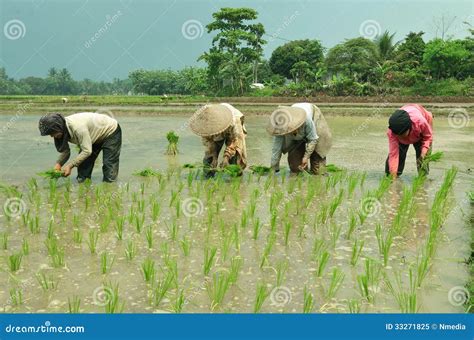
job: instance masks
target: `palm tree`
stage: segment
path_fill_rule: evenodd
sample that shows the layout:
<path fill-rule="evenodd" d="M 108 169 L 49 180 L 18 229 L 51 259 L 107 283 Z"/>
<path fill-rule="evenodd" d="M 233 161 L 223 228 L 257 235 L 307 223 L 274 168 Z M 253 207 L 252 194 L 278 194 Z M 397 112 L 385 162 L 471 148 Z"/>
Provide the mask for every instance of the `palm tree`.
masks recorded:
<path fill-rule="evenodd" d="M 400 42 L 394 43 L 394 39 L 395 33 L 391 34 L 386 30 L 384 33 L 376 37 L 374 41 L 377 47 L 378 55 L 379 59 L 382 63 L 393 58 L 396 48 Z"/>

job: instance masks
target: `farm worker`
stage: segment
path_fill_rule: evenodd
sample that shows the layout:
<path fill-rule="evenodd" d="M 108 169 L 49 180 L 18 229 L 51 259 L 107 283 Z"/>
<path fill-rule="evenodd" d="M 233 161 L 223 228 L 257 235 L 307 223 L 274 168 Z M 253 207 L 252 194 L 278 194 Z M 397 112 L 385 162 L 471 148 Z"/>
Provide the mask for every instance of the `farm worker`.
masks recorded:
<path fill-rule="evenodd" d="M 267 130 L 273 136 L 273 141 L 271 161 L 271 167 L 275 172 L 279 171 L 280 160 L 282 155 L 288 153 L 288 161 L 290 169 L 292 173 L 298 173 L 309 168 L 309 172 L 313 174 L 317 174 L 321 173 L 321 166 L 325 166 L 326 162 L 326 157 L 332 145 L 332 136 L 328 125 L 323 115 L 318 107 L 310 103 L 295 103 L 291 107 L 285 106 L 281 106 L 273 112 L 268 123 Z"/>
<path fill-rule="evenodd" d="M 191 130 L 197 135 L 202 137 L 202 142 L 205 148 L 205 153 L 203 161 L 204 165 L 204 170 L 206 178 L 214 177 L 215 173 L 212 169 L 217 168 L 219 154 L 224 144 L 226 145 L 222 161 L 219 167 L 224 167 L 230 164 L 238 165 L 243 171 L 247 164 L 246 141 L 246 130 L 244 124 L 244 117 L 242 113 L 230 104 L 224 103 L 219 104 L 208 104 L 196 111 L 190 119 L 189 125 Z"/>
<path fill-rule="evenodd" d="M 413 144 L 416 152 L 416 160 L 418 173 L 422 171 L 421 167 L 423 159 L 431 148 L 433 137 L 432 114 L 419 104 L 407 104 L 400 109 L 395 111 L 389 119 L 389 126 L 387 132 L 389 147 L 389 152 L 385 166 L 385 173 L 395 178 L 403 173 L 407 152 L 410 144 Z M 428 168 L 422 170 L 428 172 Z"/>
<path fill-rule="evenodd" d="M 55 170 L 62 171 L 64 176 L 69 176 L 75 166 L 79 169 L 77 177 L 78 182 L 82 182 L 91 177 L 95 161 L 101 150 L 103 153 L 103 164 L 102 169 L 104 182 L 112 182 L 116 181 L 119 170 L 119 162 L 122 140 L 122 135 L 120 126 L 115 119 L 105 114 L 86 112 L 69 115 L 66 117 L 58 113 L 49 114 L 42 117 L 39 121 L 39 129 L 42 136 L 49 135 L 54 138 L 54 142 L 57 150 L 60 154 L 55 166 Z M 79 146 L 80 150 L 79 154 L 73 159 L 67 163 L 70 157 L 70 151 L 69 142 Z"/>

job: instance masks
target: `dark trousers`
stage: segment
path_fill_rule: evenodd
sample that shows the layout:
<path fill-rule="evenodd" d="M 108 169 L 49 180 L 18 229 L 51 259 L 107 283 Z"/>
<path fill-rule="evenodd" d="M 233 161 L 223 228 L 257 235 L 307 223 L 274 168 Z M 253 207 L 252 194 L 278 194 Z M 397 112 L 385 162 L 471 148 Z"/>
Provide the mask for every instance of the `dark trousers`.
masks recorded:
<path fill-rule="evenodd" d="M 403 172 L 404 169 L 407 152 L 409 148 L 409 144 L 405 144 L 399 143 L 399 160 L 398 167 L 397 176 L 400 176 Z M 415 147 L 417 169 L 418 173 L 420 172 L 421 168 L 421 152 L 422 142 L 420 141 L 418 142 L 413 144 L 414 149 Z M 390 174 L 389 167 L 389 162 L 388 164 L 389 157 L 387 157 L 385 165 L 385 172 L 388 176 Z M 429 168 L 426 168 L 422 170 L 424 170 L 426 174 L 429 172 Z"/>
<path fill-rule="evenodd" d="M 204 171 L 205 178 L 211 178 L 215 176 L 215 171 L 211 169 L 212 167 L 213 158 L 212 156 L 206 157 L 206 155 L 203 159 L 204 168 L 203 173 Z M 215 143 L 216 156 L 217 158 L 221 150 L 225 143 L 225 139 L 221 141 L 217 141 L 213 143 Z M 229 160 L 229 164 L 237 164 L 238 158 L 238 153 L 237 153 Z"/>
<path fill-rule="evenodd" d="M 302 171 L 299 168 L 302 162 L 306 149 L 306 143 L 303 142 L 292 150 L 288 152 L 288 162 L 290 169 L 292 173 L 298 173 Z M 311 155 L 309 160 L 310 170 L 310 174 L 319 174 L 320 172 L 321 165 L 325 166 L 326 162 L 326 158 L 321 157 L 315 150 Z"/>
<path fill-rule="evenodd" d="M 78 173 L 77 180 L 80 182 L 90 179 L 96 159 L 101 151 L 103 152 L 103 164 L 102 168 L 103 174 L 103 182 L 114 182 L 117 178 L 119 170 L 119 163 L 122 141 L 122 134 L 120 126 L 119 124 L 116 130 L 108 137 L 100 143 L 96 143 L 92 145 L 92 154 L 78 166 Z"/>

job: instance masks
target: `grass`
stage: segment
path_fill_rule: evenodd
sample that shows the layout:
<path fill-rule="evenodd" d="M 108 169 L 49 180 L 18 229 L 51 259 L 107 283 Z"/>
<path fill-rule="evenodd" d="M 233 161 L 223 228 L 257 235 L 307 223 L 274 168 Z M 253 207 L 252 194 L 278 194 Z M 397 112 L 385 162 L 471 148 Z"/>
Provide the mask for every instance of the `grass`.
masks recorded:
<path fill-rule="evenodd" d="M 179 136 L 173 131 L 169 131 L 166 136 L 166 137 L 168 141 L 168 145 L 166 153 L 168 155 L 176 155 L 179 153 L 178 148 Z"/>
<path fill-rule="evenodd" d="M 254 306 L 253 312 L 255 313 L 259 313 L 260 312 L 263 305 L 263 304 L 268 297 L 270 293 L 269 292 L 266 285 L 264 283 L 260 283 L 258 284 L 257 284 L 255 301 Z"/>

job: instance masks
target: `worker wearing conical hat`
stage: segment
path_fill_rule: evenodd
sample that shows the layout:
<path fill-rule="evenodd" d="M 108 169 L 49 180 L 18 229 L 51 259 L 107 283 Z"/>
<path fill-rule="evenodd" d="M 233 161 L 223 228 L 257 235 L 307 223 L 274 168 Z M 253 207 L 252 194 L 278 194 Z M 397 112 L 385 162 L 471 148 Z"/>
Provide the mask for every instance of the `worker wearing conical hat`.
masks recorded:
<path fill-rule="evenodd" d="M 244 126 L 244 117 L 242 113 L 230 104 L 224 103 L 220 104 L 209 104 L 201 108 L 191 117 L 189 125 L 191 129 L 194 133 L 202 138 L 202 142 L 205 148 L 205 153 L 203 161 L 205 170 L 206 177 L 212 177 L 215 173 L 214 169 L 218 166 L 218 160 L 219 154 L 224 144 L 226 145 L 222 161 L 220 164 L 221 168 L 231 164 L 239 165 L 243 171 L 247 165 L 246 142 L 245 144 L 246 130 Z"/>
<path fill-rule="evenodd" d="M 288 153 L 288 161 L 291 172 L 296 173 L 306 170 L 313 174 L 319 174 L 326 162 L 326 157 L 332 145 L 332 136 L 328 125 L 323 115 L 318 107 L 309 103 L 295 103 L 291 107 L 285 106 L 281 106 L 272 113 L 267 129 L 270 134 L 274 136 L 273 141 L 271 164 L 272 169 L 277 172 L 280 170 L 280 162 L 282 154 Z"/>

